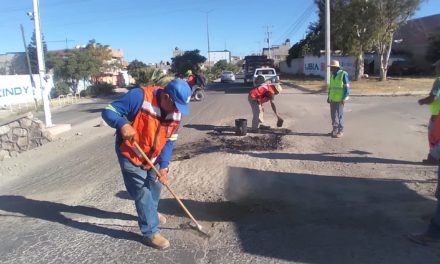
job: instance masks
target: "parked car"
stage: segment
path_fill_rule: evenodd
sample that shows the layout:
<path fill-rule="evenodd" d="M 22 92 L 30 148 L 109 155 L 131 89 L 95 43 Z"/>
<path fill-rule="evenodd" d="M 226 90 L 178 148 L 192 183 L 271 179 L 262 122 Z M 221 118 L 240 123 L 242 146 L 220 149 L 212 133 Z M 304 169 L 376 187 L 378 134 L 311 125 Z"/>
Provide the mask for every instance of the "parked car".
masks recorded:
<path fill-rule="evenodd" d="M 279 77 L 277 74 L 275 69 L 274 68 L 265 67 L 261 68 L 256 68 L 253 77 L 253 85 L 256 86 L 255 83 L 255 79 L 260 75 L 264 77 L 266 82 L 269 81 L 272 83 L 278 83 L 279 81 Z"/>
<path fill-rule="evenodd" d="M 221 82 L 231 82 L 235 81 L 235 74 L 231 71 L 223 71 L 220 76 Z"/>
<path fill-rule="evenodd" d="M 394 61 L 388 69 L 388 75 L 400 76 L 403 75 L 413 75 L 419 73 L 419 71 L 415 65 L 408 61 L 402 60 L 398 60 L 400 61 Z"/>
<path fill-rule="evenodd" d="M 235 74 L 235 78 L 238 79 L 244 79 L 244 72 L 245 71 L 241 70 L 236 73 Z"/>

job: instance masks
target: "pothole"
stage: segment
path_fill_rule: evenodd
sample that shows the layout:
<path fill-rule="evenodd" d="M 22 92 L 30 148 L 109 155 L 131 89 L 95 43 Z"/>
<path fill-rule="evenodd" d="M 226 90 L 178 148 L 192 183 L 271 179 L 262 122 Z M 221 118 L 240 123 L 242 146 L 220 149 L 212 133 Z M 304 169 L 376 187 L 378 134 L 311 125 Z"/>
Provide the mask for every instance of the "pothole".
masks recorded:
<path fill-rule="evenodd" d="M 246 151 L 250 150 L 265 151 L 281 149 L 283 148 L 282 139 L 282 135 L 277 134 L 273 135 L 252 136 L 234 137 L 220 137 L 215 140 L 220 141 L 222 149 L 231 150 Z"/>
<path fill-rule="evenodd" d="M 180 145 L 175 148 L 172 160 L 182 160 L 189 159 L 197 155 L 216 152 L 231 152 L 254 151 L 268 151 L 279 150 L 285 148 L 283 141 L 283 137 L 291 131 L 284 130 L 272 131 L 274 132 L 268 131 L 264 134 L 249 134 L 245 136 L 236 136 L 232 129 L 223 131 L 214 130 L 214 132 L 208 133 L 208 137 L 198 142 Z"/>

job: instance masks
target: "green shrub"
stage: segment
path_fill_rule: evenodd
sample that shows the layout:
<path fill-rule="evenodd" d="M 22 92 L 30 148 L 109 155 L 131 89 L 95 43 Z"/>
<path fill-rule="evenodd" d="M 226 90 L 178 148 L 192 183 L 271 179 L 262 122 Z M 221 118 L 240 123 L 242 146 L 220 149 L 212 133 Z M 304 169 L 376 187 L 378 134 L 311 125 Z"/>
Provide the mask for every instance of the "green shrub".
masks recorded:
<path fill-rule="evenodd" d="M 167 82 L 167 75 L 166 75 L 161 71 L 163 70 L 152 68 L 143 68 L 139 70 L 138 74 L 138 78 L 136 79 L 136 83 L 137 85 L 146 86 L 153 86 L 157 85 L 162 86 L 166 84 Z"/>
<path fill-rule="evenodd" d="M 84 90 L 80 91 L 80 97 L 84 97 L 89 96 L 88 92 L 86 91 L 88 90 Z"/>
<path fill-rule="evenodd" d="M 57 82 L 53 88 L 51 90 L 50 94 L 51 98 L 56 98 L 61 95 L 66 95 L 72 92 L 71 91 L 69 84 L 68 84 L 64 82 Z"/>
<path fill-rule="evenodd" d="M 93 97 L 96 96 L 113 94 L 114 92 L 114 88 L 115 88 L 112 84 L 104 83 L 99 83 L 88 87 L 86 91 L 87 94 Z"/>

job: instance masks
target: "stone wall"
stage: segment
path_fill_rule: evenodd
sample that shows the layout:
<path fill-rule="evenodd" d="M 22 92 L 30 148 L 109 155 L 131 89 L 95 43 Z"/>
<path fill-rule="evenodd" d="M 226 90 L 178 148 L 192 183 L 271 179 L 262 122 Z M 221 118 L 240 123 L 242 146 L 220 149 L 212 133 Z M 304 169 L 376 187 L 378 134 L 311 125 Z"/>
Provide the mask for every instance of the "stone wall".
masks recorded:
<path fill-rule="evenodd" d="M 44 131 L 44 124 L 39 119 L 34 119 L 32 113 L 28 113 L 5 121 L 0 122 L 0 161 L 8 158 L 17 156 L 20 153 L 37 147 L 52 140 L 49 132 Z"/>

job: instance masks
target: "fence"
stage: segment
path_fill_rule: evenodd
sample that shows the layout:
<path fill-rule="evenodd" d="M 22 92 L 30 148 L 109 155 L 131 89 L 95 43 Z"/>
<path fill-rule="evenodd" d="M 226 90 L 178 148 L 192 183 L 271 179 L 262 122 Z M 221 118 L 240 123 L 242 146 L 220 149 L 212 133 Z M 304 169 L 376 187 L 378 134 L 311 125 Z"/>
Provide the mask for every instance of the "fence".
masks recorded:
<path fill-rule="evenodd" d="M 5 110 L 9 110 L 11 114 L 11 115 L 16 114 L 21 114 L 23 113 L 35 111 L 39 109 L 42 109 L 42 102 L 40 99 L 39 101 L 10 104 L 2 107 Z M 82 99 L 79 94 L 75 95 L 69 94 L 67 95 L 60 95 L 60 96 L 56 98 L 52 98 L 50 101 L 50 107 L 54 109 L 62 107 L 80 102 Z"/>

